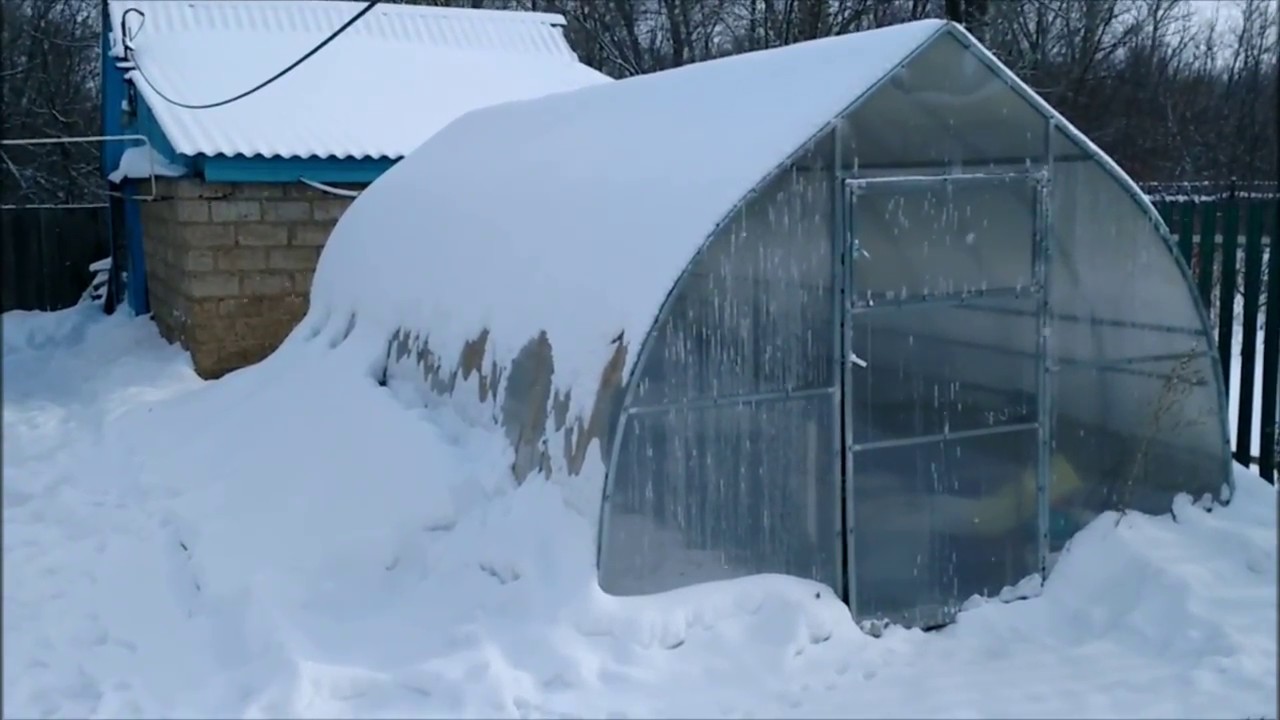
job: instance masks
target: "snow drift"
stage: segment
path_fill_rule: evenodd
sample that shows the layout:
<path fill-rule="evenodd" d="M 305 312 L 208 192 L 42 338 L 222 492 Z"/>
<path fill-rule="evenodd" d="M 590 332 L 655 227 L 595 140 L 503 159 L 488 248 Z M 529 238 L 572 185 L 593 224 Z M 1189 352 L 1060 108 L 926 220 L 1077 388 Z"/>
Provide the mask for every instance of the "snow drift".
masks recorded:
<path fill-rule="evenodd" d="M 589 522 L 568 508 L 561 488 L 536 478 L 513 490 L 506 474 L 510 448 L 445 413 L 415 409 L 370 379 L 361 347 L 317 338 L 293 343 L 264 363 L 208 384 L 196 379 L 184 354 L 164 345 L 147 319 L 102 318 L 91 308 L 53 314 L 6 314 L 4 353 L 4 714 L 31 717 L 407 717 L 863 716 L 868 717 L 1276 717 L 1276 492 L 1255 476 L 1239 473 L 1235 502 L 1209 511 L 1180 500 L 1173 516 L 1104 515 L 1076 537 L 1039 597 L 1010 604 L 976 601 L 954 626 L 935 634 L 893 629 L 877 640 L 860 633 L 831 589 L 793 577 L 759 576 L 627 599 L 603 596 L 595 582 Z"/>

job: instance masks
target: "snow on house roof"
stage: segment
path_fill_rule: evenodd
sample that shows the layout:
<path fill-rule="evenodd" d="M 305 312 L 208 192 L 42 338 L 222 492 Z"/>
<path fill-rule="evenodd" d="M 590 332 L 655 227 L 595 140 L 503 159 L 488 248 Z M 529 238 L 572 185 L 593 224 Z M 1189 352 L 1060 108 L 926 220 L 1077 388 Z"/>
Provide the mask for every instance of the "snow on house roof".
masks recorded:
<path fill-rule="evenodd" d="M 500 366 L 543 329 L 554 347 L 555 387 L 571 391 L 572 402 L 588 409 L 615 337 L 624 331 L 631 363 L 669 289 L 715 227 L 752 188 L 945 27 L 942 21 L 921 21 L 704 62 L 536 100 L 480 110 L 447 127 L 372 184 L 340 219 L 321 257 L 311 296 L 314 320 L 327 315 L 340 324 L 353 315 L 380 334 L 402 327 L 430 332 L 433 353 L 457 358 L 464 343 L 486 327 Z"/>
<path fill-rule="evenodd" d="M 164 100 L 155 89 L 180 102 L 195 105 L 219 101 L 253 87 L 295 61 L 364 7 L 364 2 L 297 0 L 110 0 L 113 56 L 121 57 L 120 30 L 126 20 L 137 66 L 147 75 L 144 81 L 135 69 L 128 72 L 175 151 L 185 155 L 362 158 L 400 158 L 464 113 L 493 104 L 525 99 L 608 81 L 606 76 L 580 63 L 562 34 L 563 18 L 555 14 L 380 5 L 298 68 L 257 93 L 227 106 L 198 110 L 184 109 Z M 145 13 L 145 20 L 130 12 L 131 7 Z"/>

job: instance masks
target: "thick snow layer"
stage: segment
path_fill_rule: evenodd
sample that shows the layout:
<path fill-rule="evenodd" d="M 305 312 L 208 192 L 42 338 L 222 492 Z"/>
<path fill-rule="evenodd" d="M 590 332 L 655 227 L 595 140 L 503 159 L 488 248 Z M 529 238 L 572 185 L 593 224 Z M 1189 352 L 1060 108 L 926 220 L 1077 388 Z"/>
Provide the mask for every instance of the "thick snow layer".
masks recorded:
<path fill-rule="evenodd" d="M 188 173 L 187 169 L 168 160 L 149 145 L 128 148 L 122 153 L 118 168 L 108 175 L 108 180 L 116 184 L 125 179 L 144 179 L 154 177 L 179 177 Z"/>
<path fill-rule="evenodd" d="M 926 20 L 734 56 L 470 113 L 443 130 L 365 190 L 339 221 L 320 260 L 312 292 L 311 330 L 330 322 L 338 332 L 353 318 L 382 337 L 401 327 L 428 335 L 432 351 L 449 362 L 484 328 L 490 329 L 490 359 L 502 366 L 527 342 L 545 330 L 554 350 L 554 387 L 570 391 L 578 413 L 588 413 L 614 340 L 621 333 L 628 346 L 628 371 L 668 292 L 716 225 L 760 182 L 939 33 L 952 31 L 997 69 L 1004 66 L 961 28 L 937 20 Z M 1150 202 L 1113 162 L 1010 72 L 1006 77 L 1108 171 L 1155 218 Z M 369 347 L 370 357 L 383 355 L 384 347 Z"/>
<path fill-rule="evenodd" d="M 954 626 L 934 634 L 893 629 L 877 640 L 860 633 L 828 588 L 792 577 L 758 576 L 637 598 L 607 598 L 596 586 L 589 521 L 569 510 L 558 487 L 536 479 L 509 491 L 506 442 L 462 425 L 450 414 L 407 408 L 369 378 L 362 338 L 296 340 L 263 363 L 207 384 L 195 378 L 186 355 L 162 342 L 149 320 L 103 316 L 91 305 L 56 313 L 4 314 L 4 708 L 5 717 L 1029 717 L 1276 718 L 1277 492 L 1241 470 L 1233 505 L 1208 512 L 1181 500 L 1173 517 L 1104 514 L 1075 538 L 1039 597 L 1010 604 L 974 602 Z"/>
<path fill-rule="evenodd" d="M 367 188 L 339 221 L 321 257 L 312 292 L 313 319 L 327 317 L 340 326 L 354 313 L 360 323 L 388 335 L 398 326 L 429 333 L 433 351 L 450 360 L 483 328 L 489 328 L 500 365 L 544 329 L 554 349 L 555 385 L 588 410 L 615 337 L 622 332 L 634 356 L 666 294 L 711 231 L 749 190 L 943 27 L 942 21 L 922 21 L 705 62 L 529 101 L 478 110 L 446 128 Z"/>
<path fill-rule="evenodd" d="M 233 104 L 195 111 L 168 103 L 135 69 L 128 72 L 174 149 L 181 154 L 305 157 L 400 158 L 457 117 L 476 108 L 609 81 L 606 76 L 579 63 L 562 34 L 563 17 L 551 14 L 465 10 L 383 4 L 364 17 L 328 46 L 273 84 Z M 311 50 L 365 5 L 357 2 L 226 0 L 112 0 L 110 4 L 116 54 L 120 55 L 119 27 L 127 20 L 137 66 L 163 94 L 182 103 L 196 105 L 217 102 L 253 88 Z M 129 7 L 144 11 L 146 20 L 123 15 Z"/>

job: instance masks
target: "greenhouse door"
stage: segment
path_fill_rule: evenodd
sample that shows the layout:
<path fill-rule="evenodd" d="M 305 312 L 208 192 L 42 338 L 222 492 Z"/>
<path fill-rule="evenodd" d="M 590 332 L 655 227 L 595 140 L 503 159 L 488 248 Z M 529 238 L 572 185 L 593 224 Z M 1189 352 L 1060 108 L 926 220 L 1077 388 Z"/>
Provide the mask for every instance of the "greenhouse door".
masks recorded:
<path fill-rule="evenodd" d="M 1045 275 L 1046 255 L 1039 243 L 1043 186 L 1040 173 L 845 180 L 846 208 L 843 337 L 846 360 L 843 381 L 848 599 L 858 620 L 880 619 L 922 628 L 947 624 L 971 595 L 991 597 L 1041 571 L 1042 502 L 1048 429 L 1042 398 L 1047 396 Z"/>

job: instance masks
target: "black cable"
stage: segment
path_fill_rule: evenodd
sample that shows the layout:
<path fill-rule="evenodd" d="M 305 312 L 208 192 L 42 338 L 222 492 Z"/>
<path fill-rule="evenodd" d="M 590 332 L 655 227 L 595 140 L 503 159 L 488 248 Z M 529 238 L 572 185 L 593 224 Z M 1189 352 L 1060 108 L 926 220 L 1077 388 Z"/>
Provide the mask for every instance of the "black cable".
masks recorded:
<path fill-rule="evenodd" d="M 287 74 L 320 51 L 378 5 L 383 0 L 370 0 L 362 9 L 307 53 L 279 72 L 256 86 L 235 96 L 218 102 L 198 105 L 184 103 L 171 98 L 164 93 L 147 77 L 140 64 L 134 59 L 134 66 L 142 78 L 160 98 L 171 104 L 182 108 L 195 110 L 208 109 L 226 105 L 242 99 L 264 88 Z M 145 24 L 145 13 L 133 6 L 124 11 L 121 20 L 121 29 L 122 43 L 125 38 L 125 24 L 130 13 L 137 13 Z"/>

